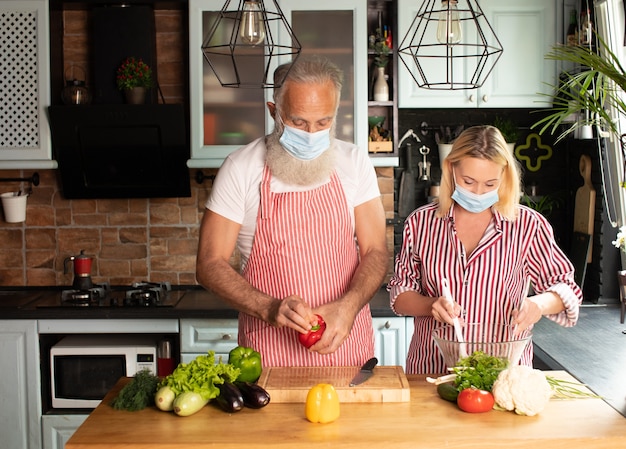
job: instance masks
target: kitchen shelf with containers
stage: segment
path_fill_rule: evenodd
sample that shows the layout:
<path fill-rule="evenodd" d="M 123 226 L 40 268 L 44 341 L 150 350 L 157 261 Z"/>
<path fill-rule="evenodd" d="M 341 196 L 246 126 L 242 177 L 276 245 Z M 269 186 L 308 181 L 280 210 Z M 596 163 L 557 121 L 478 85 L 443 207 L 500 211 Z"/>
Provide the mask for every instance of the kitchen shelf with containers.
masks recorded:
<path fill-rule="evenodd" d="M 393 33 L 396 28 L 396 7 L 394 1 L 369 1 L 368 6 L 368 138 L 368 152 L 370 156 L 375 158 L 388 157 L 397 158 L 398 111 L 397 104 L 397 55 L 394 51 L 395 39 Z"/>

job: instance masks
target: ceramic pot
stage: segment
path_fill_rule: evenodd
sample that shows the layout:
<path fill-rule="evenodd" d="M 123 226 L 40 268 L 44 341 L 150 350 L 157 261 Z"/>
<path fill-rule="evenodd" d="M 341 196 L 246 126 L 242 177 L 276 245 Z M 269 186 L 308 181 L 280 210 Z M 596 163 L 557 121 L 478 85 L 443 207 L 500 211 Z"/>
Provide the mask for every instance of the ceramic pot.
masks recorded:
<path fill-rule="evenodd" d="M 124 91 L 125 98 L 127 104 L 144 104 L 146 96 L 147 90 L 145 87 L 134 87 L 136 88 L 129 89 Z"/>
<path fill-rule="evenodd" d="M 445 144 L 441 143 L 439 144 L 438 145 L 438 149 L 439 155 L 440 167 L 443 168 L 443 162 L 450 152 L 452 148 L 452 144 Z"/>
<path fill-rule="evenodd" d="M 377 71 L 376 80 L 374 84 L 373 95 L 375 101 L 389 101 L 389 87 L 387 81 L 384 67 L 377 67 Z"/>

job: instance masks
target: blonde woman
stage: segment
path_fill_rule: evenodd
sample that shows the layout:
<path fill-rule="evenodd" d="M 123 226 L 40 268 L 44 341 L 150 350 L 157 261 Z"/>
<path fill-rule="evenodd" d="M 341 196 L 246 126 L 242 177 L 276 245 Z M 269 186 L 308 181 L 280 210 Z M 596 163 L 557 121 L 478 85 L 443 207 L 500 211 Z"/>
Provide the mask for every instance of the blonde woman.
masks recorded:
<path fill-rule="evenodd" d="M 543 316 L 565 326 L 573 326 L 577 322 L 582 293 L 574 281 L 574 267 L 556 243 L 550 223 L 540 214 L 518 203 L 521 191 L 520 169 L 499 130 L 492 126 L 476 126 L 467 129 L 457 138 L 450 153 L 443 163 L 439 201 L 418 208 L 405 220 L 402 247 L 396 258 L 394 275 L 388 284 L 391 308 L 399 315 L 414 316 L 414 332 L 407 358 L 407 373 L 442 373 L 447 370 L 443 359 L 432 339 L 432 329 L 459 317 L 462 323 L 516 324 L 520 330 L 529 328 Z M 441 282 L 444 277 L 448 279 L 454 303 L 450 304 L 442 297 Z M 532 365 L 533 351 L 531 342 L 525 349 L 520 364 Z M 529 278 L 535 294 L 523 300 Z"/>

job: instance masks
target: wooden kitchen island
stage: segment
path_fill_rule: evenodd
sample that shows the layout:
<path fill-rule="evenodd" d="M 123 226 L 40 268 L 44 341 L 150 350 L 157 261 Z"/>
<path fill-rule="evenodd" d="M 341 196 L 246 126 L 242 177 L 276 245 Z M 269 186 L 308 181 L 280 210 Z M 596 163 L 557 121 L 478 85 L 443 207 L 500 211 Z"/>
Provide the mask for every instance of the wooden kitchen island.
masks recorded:
<path fill-rule="evenodd" d="M 626 447 L 626 419 L 600 399 L 552 400 L 541 414 L 533 417 L 519 416 L 512 412 L 495 411 L 479 414 L 463 413 L 457 406 L 438 397 L 434 385 L 427 383 L 422 375 L 408 375 L 412 396 L 409 402 L 395 403 L 346 403 L 341 405 L 341 416 L 336 422 L 328 424 L 312 424 L 304 418 L 304 405 L 299 403 L 272 403 L 260 410 L 245 409 L 235 414 L 228 414 L 210 404 L 195 415 L 183 417 L 151 408 L 136 412 L 116 411 L 108 405 L 128 379 L 120 381 L 69 440 L 65 449 L 113 449 L 272 448 L 322 447 L 331 448 L 362 448 L 379 447 L 402 448 L 461 448 L 465 449 L 508 448 L 557 449 Z M 549 372 L 556 377 L 570 378 L 565 372 Z"/>

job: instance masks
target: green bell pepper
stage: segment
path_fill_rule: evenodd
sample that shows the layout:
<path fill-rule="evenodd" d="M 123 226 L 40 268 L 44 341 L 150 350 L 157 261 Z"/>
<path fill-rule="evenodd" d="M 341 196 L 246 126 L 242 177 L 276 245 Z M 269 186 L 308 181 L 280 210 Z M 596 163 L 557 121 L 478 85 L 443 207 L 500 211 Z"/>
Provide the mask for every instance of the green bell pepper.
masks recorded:
<path fill-rule="evenodd" d="M 262 371 L 262 358 L 260 353 L 249 347 L 238 346 L 230 351 L 229 356 L 228 363 L 240 369 L 240 374 L 236 380 L 243 382 L 256 382 L 260 376 Z"/>

